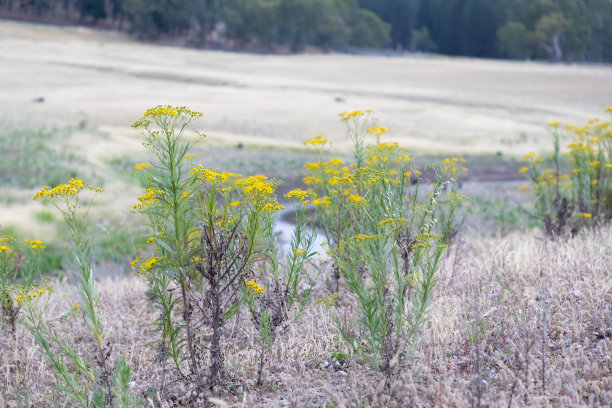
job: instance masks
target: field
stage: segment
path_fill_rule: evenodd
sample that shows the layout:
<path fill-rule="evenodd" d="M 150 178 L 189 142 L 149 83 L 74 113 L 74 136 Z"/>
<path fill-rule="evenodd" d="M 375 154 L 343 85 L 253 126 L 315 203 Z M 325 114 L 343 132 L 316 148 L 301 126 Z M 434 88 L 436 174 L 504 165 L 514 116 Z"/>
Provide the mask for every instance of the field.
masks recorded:
<path fill-rule="evenodd" d="M 96 361 L 73 304 L 81 303 L 61 215 L 31 197 L 45 185 L 56 186 L 76 176 L 105 189 L 96 199 L 89 216 L 96 276 L 113 362 L 122 354 L 132 369 L 131 394 L 142 397 L 144 406 L 286 406 L 290 407 L 467 406 L 610 406 L 612 400 L 612 231 L 609 226 L 585 229 L 571 238 L 550 240 L 530 223 L 522 208 L 532 211 L 529 193 L 517 189 L 527 181 L 516 172 L 523 166 L 525 153 L 551 151 L 548 122 L 584 124 L 612 104 L 612 68 L 608 66 L 491 61 L 423 55 L 347 55 L 339 54 L 259 55 L 185 49 L 162 44 L 142 44 L 114 32 L 0 21 L 0 227 L 23 238 L 44 240 L 51 255 L 44 258 L 45 266 L 64 266 L 52 283 L 55 291 L 44 315 L 90 361 Z M 316 284 L 303 316 L 276 338 L 266 359 L 264 381 L 256 385 L 259 357 L 258 329 L 244 308 L 227 323 L 223 347 L 226 371 L 223 384 L 200 395 L 164 370 L 152 341 L 151 322 L 157 318 L 147 286 L 129 264 L 135 256 L 152 255 L 145 242 L 152 233 L 144 216 L 131 211 L 143 191 L 134 164 L 150 161 L 151 155 L 142 147 L 143 137 L 130 126 L 150 107 L 160 104 L 187 106 L 204 114 L 187 128 L 186 139 L 195 141 L 195 129 L 208 135 L 194 146 L 193 164 L 251 175 L 262 174 L 286 181 L 278 189 L 279 202 L 290 208 L 283 194 L 302 185 L 303 165 L 314 158 L 301 142 L 321 133 L 331 141 L 331 153 L 349 162 L 352 146 L 338 113 L 369 108 L 388 130 L 381 138 L 411 150 L 419 169 L 439 157 L 465 157 L 468 171 L 462 175 L 460 192 L 470 199 L 463 232 L 455 235 L 441 260 L 433 301 L 413 365 L 390 381 L 346 348 L 326 304 L 339 293 L 343 308 L 358 309 L 349 289 L 341 285 L 336 294 L 330 284 L 332 264 L 328 257 L 315 257 L 308 269 Z M 0 330 L 0 406 L 60 407 L 68 404 L 30 332 L 19 323 L 15 333 Z M 286 236 L 292 231 L 293 215 L 277 220 Z"/>

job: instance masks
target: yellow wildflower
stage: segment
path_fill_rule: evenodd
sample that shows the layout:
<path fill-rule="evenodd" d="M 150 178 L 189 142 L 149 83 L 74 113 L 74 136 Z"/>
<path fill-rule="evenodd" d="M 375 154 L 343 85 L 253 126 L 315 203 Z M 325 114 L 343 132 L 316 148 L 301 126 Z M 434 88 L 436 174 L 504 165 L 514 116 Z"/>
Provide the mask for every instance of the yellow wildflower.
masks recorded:
<path fill-rule="evenodd" d="M 336 167 L 341 165 L 345 162 L 338 158 L 331 158 L 326 164 L 334 166 L 336 166 Z"/>
<path fill-rule="evenodd" d="M 346 121 L 352 118 L 357 118 L 363 116 L 363 115 L 371 113 L 371 110 L 366 110 L 364 111 L 358 110 L 350 112 L 344 112 L 337 114 L 340 116 L 341 120 Z"/>
<path fill-rule="evenodd" d="M 588 213 L 578 213 L 577 215 L 586 219 L 592 218 L 592 214 Z"/>
<path fill-rule="evenodd" d="M 142 263 L 141 267 L 140 265 L 140 271 L 141 273 L 145 272 L 149 270 L 157 263 L 164 258 L 158 257 L 153 257 Z"/>
<path fill-rule="evenodd" d="M 255 295 L 261 294 L 264 290 L 266 288 L 264 288 L 253 281 L 247 281 L 246 284 L 249 289 L 250 292 Z"/>
<path fill-rule="evenodd" d="M 52 198 L 61 197 L 65 198 L 76 195 L 85 188 L 87 184 L 84 180 L 76 179 L 72 179 L 66 184 L 61 184 L 54 188 L 51 188 L 47 186 L 43 187 L 39 192 L 35 194 L 34 199 L 35 200 L 43 198 L 52 199 Z M 102 189 L 94 187 L 89 187 L 90 190 L 98 192 L 102 192 Z"/>
<path fill-rule="evenodd" d="M 135 170 L 138 171 L 142 170 L 146 168 L 150 168 L 151 166 L 151 164 L 147 163 L 140 163 L 133 166 L 134 171 Z"/>
<path fill-rule="evenodd" d="M 382 226 L 393 223 L 393 224 L 397 223 L 398 224 L 403 224 L 407 222 L 408 221 L 404 218 L 388 218 L 390 219 L 386 219 L 379 222 L 379 226 Z"/>
<path fill-rule="evenodd" d="M 359 204 L 364 203 L 367 201 L 366 199 L 356 194 L 354 194 L 349 196 L 349 201 Z"/>
<path fill-rule="evenodd" d="M 314 146 L 323 145 L 329 142 L 329 140 L 324 138 L 322 134 L 313 137 L 312 139 L 304 141 L 303 144 L 306 145 Z"/>
<path fill-rule="evenodd" d="M 382 126 L 372 126 L 368 131 L 368 133 L 373 133 L 377 136 L 379 136 L 381 135 L 388 130 L 386 127 Z"/>
<path fill-rule="evenodd" d="M 303 182 L 306 184 L 321 183 L 322 181 L 322 180 L 313 176 L 308 176 L 303 178 Z"/>
<path fill-rule="evenodd" d="M 31 240 L 25 240 L 25 242 L 29 244 L 32 249 L 44 249 L 45 247 L 45 245 L 39 240 L 35 240 L 29 241 Z"/>
<path fill-rule="evenodd" d="M 289 199 L 296 198 L 300 200 L 305 200 L 309 197 L 310 193 L 301 189 L 295 189 L 291 191 L 284 195 L 284 197 Z"/>
<path fill-rule="evenodd" d="M 558 127 L 560 124 L 560 122 L 556 121 L 552 121 L 554 122 L 550 122 L 548 125 L 551 127 Z"/>
<path fill-rule="evenodd" d="M 261 210 L 264 211 L 279 211 L 284 209 L 283 205 L 271 203 L 266 203 L 262 208 Z"/>
<path fill-rule="evenodd" d="M 520 174 L 524 173 L 529 171 L 529 168 L 527 167 L 523 167 L 517 172 Z"/>
<path fill-rule="evenodd" d="M 523 185 L 519 187 L 519 190 L 523 191 L 523 190 L 527 189 L 527 185 Z"/>
<path fill-rule="evenodd" d="M 322 197 L 321 198 L 312 200 L 312 204 L 315 206 L 328 206 L 331 204 L 331 200 L 330 197 L 326 196 Z"/>

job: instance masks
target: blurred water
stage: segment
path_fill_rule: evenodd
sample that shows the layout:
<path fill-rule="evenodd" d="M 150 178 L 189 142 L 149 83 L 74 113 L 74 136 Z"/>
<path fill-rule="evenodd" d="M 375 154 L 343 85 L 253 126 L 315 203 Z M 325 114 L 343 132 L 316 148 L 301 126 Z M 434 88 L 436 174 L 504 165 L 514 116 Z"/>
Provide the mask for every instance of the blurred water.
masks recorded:
<path fill-rule="evenodd" d="M 288 220 L 293 219 L 294 212 L 293 208 L 287 208 L 277 214 L 275 222 L 276 222 L 276 233 L 282 246 L 283 252 L 288 253 L 291 249 L 291 240 L 293 232 L 295 228 L 295 224 Z M 313 251 L 317 252 L 316 258 L 328 258 L 325 249 L 322 245 L 325 241 L 325 238 L 322 233 L 318 231 L 313 247 Z"/>

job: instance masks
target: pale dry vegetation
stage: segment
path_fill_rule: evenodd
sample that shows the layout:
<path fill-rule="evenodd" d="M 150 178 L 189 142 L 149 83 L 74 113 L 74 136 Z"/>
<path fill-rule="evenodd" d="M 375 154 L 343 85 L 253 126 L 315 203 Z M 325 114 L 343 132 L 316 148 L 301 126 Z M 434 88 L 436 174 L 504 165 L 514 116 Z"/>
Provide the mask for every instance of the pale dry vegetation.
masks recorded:
<path fill-rule="evenodd" d="M 322 277 L 305 315 L 284 335 L 279 337 L 266 362 L 267 374 L 261 387 L 254 387 L 258 358 L 258 349 L 251 324 L 227 324 L 227 342 L 222 346 L 226 357 L 228 392 L 216 396 L 231 406 L 467 406 L 608 406 L 612 401 L 612 278 L 611 228 L 586 231 L 567 241 L 550 241 L 537 236 L 514 235 L 502 240 L 476 241 L 460 239 L 451 246 L 442 266 L 431 317 L 418 361 L 387 390 L 381 374 L 373 372 L 358 360 L 331 354 L 344 349 L 327 309 L 315 300 L 331 297 Z M 155 316 L 146 299 L 145 286 L 135 278 L 118 278 L 101 281 L 102 305 L 115 347 L 112 358 L 124 353 L 133 370 L 132 391 L 154 402 L 163 383 L 168 396 L 161 406 L 178 406 L 187 396 L 167 375 L 165 381 L 154 348 L 146 345 L 149 340 L 148 324 Z M 5 330 L 1 335 L 0 366 L 1 392 L 8 407 L 18 406 L 18 395 L 29 396 L 30 407 L 61 407 L 65 403 L 55 390 L 55 381 L 47 364 L 36 350 L 32 335 L 19 325 L 15 337 Z M 77 344 L 88 345 L 73 328 L 80 312 L 72 311 L 77 294 L 72 285 L 56 284 L 56 292 L 46 314 L 68 336 L 75 336 Z M 342 303 L 351 301 L 341 288 Z M 84 347 L 80 351 L 86 355 L 93 350 Z M 326 271 L 324 260 L 319 269 Z"/>

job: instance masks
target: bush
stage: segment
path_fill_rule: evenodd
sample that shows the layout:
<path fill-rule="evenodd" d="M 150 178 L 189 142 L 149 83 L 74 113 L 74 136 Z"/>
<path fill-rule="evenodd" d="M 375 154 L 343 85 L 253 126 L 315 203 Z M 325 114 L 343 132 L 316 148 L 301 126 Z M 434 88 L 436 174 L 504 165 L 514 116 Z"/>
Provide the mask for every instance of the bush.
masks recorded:
<path fill-rule="evenodd" d="M 340 114 L 354 145 L 353 163 L 347 165 L 337 157 L 323 161 L 324 146 L 329 142 L 320 135 L 304 143 L 315 148 L 318 160 L 305 166 L 308 175 L 303 181 L 313 187 L 305 198 L 310 200 L 316 208 L 317 221 L 327 237 L 328 251 L 334 262 L 334 290 L 338 291 L 340 280 L 344 283 L 351 299 L 345 303 L 346 308 L 330 308 L 341 335 L 352 351 L 384 374 L 388 383 L 408 364 L 419 344 L 422 328 L 426 320 L 437 278 L 436 273 L 453 230 L 453 219 L 461 198 L 456 192 L 455 174 L 464 169 L 461 165 L 462 159 L 448 159 L 430 166 L 431 184 L 427 187 L 420 186 L 421 172 L 412 167 L 413 159 L 406 150 L 393 143 L 379 143 L 386 127 L 377 126 L 367 110 Z M 351 302 L 356 302 L 357 318 L 347 318 Z M 369 134 L 376 137 L 376 144 L 370 144 L 365 141 Z"/>
<path fill-rule="evenodd" d="M 534 152 L 523 157 L 529 164 L 518 171 L 529 176 L 532 182 L 532 193 L 535 198 L 536 210 L 548 236 L 555 237 L 569 232 L 573 234 L 583 227 L 592 226 L 599 222 L 604 222 L 612 219 L 612 122 L 593 119 L 587 125 L 580 127 L 572 125 L 562 126 L 558 121 L 549 124 L 553 139 L 553 151 L 544 159 Z M 566 137 L 573 137 L 566 153 L 561 153 L 561 140 Z M 612 114 L 612 106 L 605 111 Z"/>

